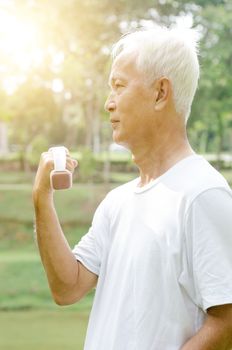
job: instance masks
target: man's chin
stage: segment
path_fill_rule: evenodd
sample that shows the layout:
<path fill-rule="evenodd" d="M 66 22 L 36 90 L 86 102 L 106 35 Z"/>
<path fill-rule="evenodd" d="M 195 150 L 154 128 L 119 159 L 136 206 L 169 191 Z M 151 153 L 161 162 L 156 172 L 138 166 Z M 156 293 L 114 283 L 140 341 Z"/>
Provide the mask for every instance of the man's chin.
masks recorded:
<path fill-rule="evenodd" d="M 122 138 L 122 136 L 115 133 L 113 133 L 113 139 L 114 143 L 115 143 L 120 146 L 125 147 L 123 148 L 129 149 L 128 143 L 125 141 L 126 140 Z"/>
<path fill-rule="evenodd" d="M 112 137 L 114 142 L 119 145 L 122 145 L 123 140 L 122 139 L 121 135 L 116 131 L 113 132 L 113 137 Z"/>

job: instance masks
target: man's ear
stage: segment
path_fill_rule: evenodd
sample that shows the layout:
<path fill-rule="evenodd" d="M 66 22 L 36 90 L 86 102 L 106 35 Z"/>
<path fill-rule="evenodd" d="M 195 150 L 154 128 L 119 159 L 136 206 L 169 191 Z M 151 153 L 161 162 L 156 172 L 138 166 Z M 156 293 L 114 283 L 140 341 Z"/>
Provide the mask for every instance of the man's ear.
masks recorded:
<path fill-rule="evenodd" d="M 166 105 L 168 101 L 171 91 L 171 85 L 170 81 L 166 78 L 165 79 L 164 77 L 157 80 L 156 79 L 155 86 L 155 109 L 158 111 L 163 109 Z"/>

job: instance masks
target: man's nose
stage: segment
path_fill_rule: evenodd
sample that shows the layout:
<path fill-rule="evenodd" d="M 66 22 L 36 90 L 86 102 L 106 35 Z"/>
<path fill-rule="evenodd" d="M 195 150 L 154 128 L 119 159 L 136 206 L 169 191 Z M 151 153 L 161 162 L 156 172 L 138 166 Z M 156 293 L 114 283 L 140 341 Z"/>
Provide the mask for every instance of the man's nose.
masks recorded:
<path fill-rule="evenodd" d="M 105 103 L 104 108 L 107 112 L 111 112 L 115 110 L 116 106 L 115 102 L 112 97 L 112 94 L 110 94 Z"/>

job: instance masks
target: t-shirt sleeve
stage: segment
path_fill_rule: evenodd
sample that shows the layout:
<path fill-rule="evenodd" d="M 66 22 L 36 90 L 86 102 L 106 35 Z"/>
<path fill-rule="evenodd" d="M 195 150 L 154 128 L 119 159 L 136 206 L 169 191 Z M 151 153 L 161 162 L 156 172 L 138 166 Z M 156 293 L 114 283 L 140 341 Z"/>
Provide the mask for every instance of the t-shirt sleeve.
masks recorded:
<path fill-rule="evenodd" d="M 98 207 L 94 215 L 93 219 L 92 224 L 87 234 L 85 234 L 74 248 L 73 252 L 77 260 L 81 262 L 86 268 L 97 275 L 99 275 L 102 259 L 104 255 L 104 252 L 109 234 L 109 227 L 108 220 L 105 207 L 105 203 L 106 199 L 101 202 L 101 203 Z"/>
<path fill-rule="evenodd" d="M 232 194 L 230 190 L 218 189 L 210 189 L 199 195 L 192 203 L 187 215 L 186 227 L 188 244 L 191 257 L 192 271 L 193 280 L 196 298 L 198 305 L 204 310 L 212 306 L 232 303 Z"/>

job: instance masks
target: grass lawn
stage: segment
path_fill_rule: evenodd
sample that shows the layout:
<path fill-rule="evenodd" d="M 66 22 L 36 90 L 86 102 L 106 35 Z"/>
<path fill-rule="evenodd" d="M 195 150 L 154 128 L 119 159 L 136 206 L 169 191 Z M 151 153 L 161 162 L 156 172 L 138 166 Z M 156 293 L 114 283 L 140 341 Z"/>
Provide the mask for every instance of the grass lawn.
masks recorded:
<path fill-rule="evenodd" d="M 6 250 L 0 251 L 0 279 L 1 283 L 0 294 L 0 349 L 7 350 L 83 350 L 83 344 L 89 315 L 93 299 L 94 292 L 90 293 L 78 303 L 70 306 L 62 307 L 57 306 L 52 300 L 43 268 L 36 250 L 28 247 L 23 249 Z"/>
<path fill-rule="evenodd" d="M 12 311 L 19 310 L 27 310 L 43 308 L 53 310 L 55 306 L 51 299 L 45 275 L 34 240 L 33 223 L 34 216 L 31 198 L 31 185 L 25 188 L 0 190 L 0 219 L 1 223 L 0 230 L 0 281 L 1 286 L 0 291 L 0 311 L 8 310 Z M 66 236 L 71 247 L 73 247 L 87 231 L 98 203 L 103 198 L 107 191 L 105 185 L 89 185 L 76 185 L 69 191 L 62 191 L 55 193 L 55 200 L 58 213 Z M 89 310 L 92 303 L 93 294 L 90 293 L 85 299 L 73 307 L 75 310 Z"/>
<path fill-rule="evenodd" d="M 0 251 L 0 279 L 1 283 L 0 294 L 0 311 L 9 311 L 39 309 L 56 310 L 57 308 L 51 297 L 46 277 L 39 255 L 36 251 L 35 247 L 33 251 L 31 248 L 18 250 L 14 249 L 12 250 L 6 250 Z M 85 298 L 75 305 L 69 307 L 70 310 L 83 311 L 89 311 L 91 307 L 94 294 L 94 290 L 85 297 Z"/>
<path fill-rule="evenodd" d="M 83 350 L 83 346 L 89 313 L 86 311 L 75 312 L 60 308 L 60 309 L 52 311 L 46 311 L 42 310 L 38 311 L 16 312 L 0 312 L 0 349 L 5 350 Z"/>
<path fill-rule="evenodd" d="M 57 210 L 61 220 L 61 222 L 74 223 L 72 222 L 87 223 L 91 222 L 92 217 L 97 206 L 109 190 L 109 186 L 98 184 L 100 185 L 86 184 L 76 184 L 72 189 L 64 191 L 57 191 L 54 196 Z M 32 202 L 32 185 L 16 185 L 10 184 L 0 186 L 0 218 L 1 222 L 33 223 L 34 213 Z"/>

